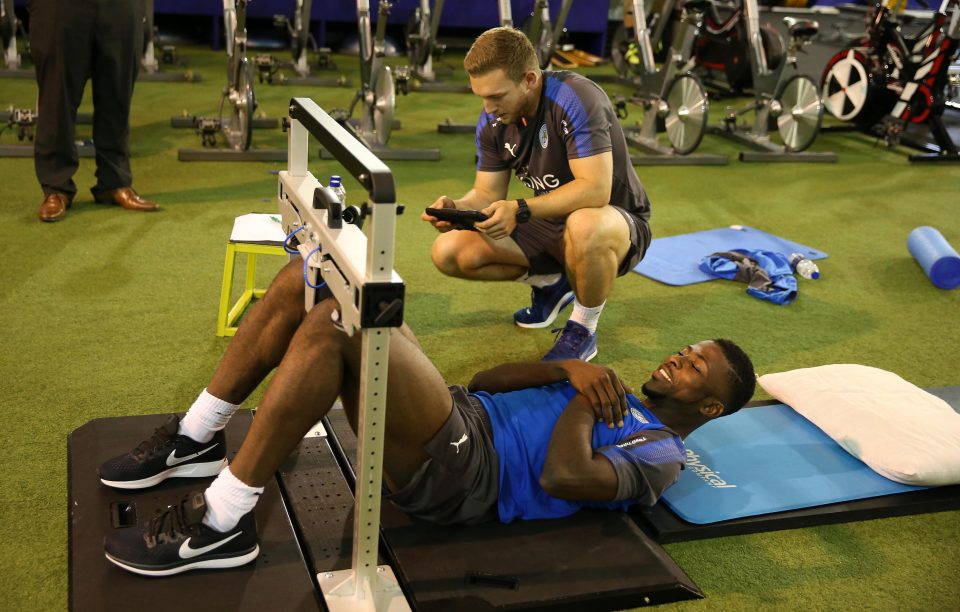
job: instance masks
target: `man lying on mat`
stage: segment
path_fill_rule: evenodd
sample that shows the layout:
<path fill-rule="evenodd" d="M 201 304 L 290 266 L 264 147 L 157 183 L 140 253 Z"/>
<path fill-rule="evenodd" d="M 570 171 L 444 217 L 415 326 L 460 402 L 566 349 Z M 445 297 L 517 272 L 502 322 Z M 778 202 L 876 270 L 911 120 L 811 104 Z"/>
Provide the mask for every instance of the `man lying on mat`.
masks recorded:
<path fill-rule="evenodd" d="M 739 347 L 727 340 L 703 341 L 666 358 L 641 388 L 647 400 L 642 404 L 609 368 L 574 360 L 502 365 L 475 375 L 468 388 L 447 386 L 406 325 L 391 331 L 383 477 L 398 508 L 423 519 L 443 524 L 562 517 L 588 506 L 622 509 L 634 503 L 651 504 L 676 480 L 686 458 L 681 438 L 709 420 L 736 411 L 750 399 L 756 383 L 751 362 Z M 259 553 L 253 509 L 263 488 L 292 450 L 339 397 L 351 423 L 356 429 L 361 355 L 360 334 L 348 337 L 330 317 L 339 305 L 330 298 L 304 313 L 301 262 L 292 262 L 277 277 L 264 297 L 246 316 L 212 379 L 182 420 L 174 416 L 135 449 L 100 466 L 102 483 L 127 490 L 149 487 L 171 477 L 207 477 L 220 474 L 206 490 L 189 495 L 139 529 L 117 530 L 105 541 L 106 558 L 125 569 L 147 575 L 170 575 L 191 569 L 232 567 L 252 561 Z M 275 367 L 275 371 L 245 440 L 228 468 L 223 429 L 238 406 Z"/>

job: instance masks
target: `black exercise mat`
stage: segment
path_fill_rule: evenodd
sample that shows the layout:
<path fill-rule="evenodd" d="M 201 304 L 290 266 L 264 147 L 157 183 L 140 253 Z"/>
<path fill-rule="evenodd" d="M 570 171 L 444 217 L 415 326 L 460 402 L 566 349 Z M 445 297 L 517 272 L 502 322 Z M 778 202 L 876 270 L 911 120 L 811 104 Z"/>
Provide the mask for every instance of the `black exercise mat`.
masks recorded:
<path fill-rule="evenodd" d="M 95 419 L 68 435 L 69 571 L 69 607 L 75 611 L 126 610 L 175 612 L 237 610 L 318 610 L 319 604 L 313 581 L 294 536 L 275 480 L 268 484 L 256 508 L 260 553 L 255 562 L 238 568 L 193 571 L 167 578 L 152 578 L 129 573 L 104 558 L 102 539 L 117 524 L 134 522 L 134 518 L 118 512 L 131 503 L 135 506 L 135 522 L 142 523 L 159 510 L 193 490 L 206 487 L 212 479 L 171 479 L 155 487 L 141 491 L 119 491 L 100 484 L 97 469 L 103 461 L 127 451 L 146 438 L 166 419 L 166 415 L 141 416 Z M 245 435 L 251 422 L 250 411 L 237 412 L 225 431 L 231 459 Z"/>
<path fill-rule="evenodd" d="M 483 610 L 613 610 L 704 597 L 699 589 L 660 547 L 631 522 L 626 514 L 609 511 L 585 511 L 564 519 L 537 521 L 519 521 L 508 525 L 489 523 L 477 526 L 440 526 L 410 518 L 387 502 L 382 505 L 382 540 L 394 561 L 393 568 L 417 610 L 437 612 Z M 327 431 L 350 464 L 354 461 L 357 442 L 342 410 L 331 410 L 327 420 Z"/>

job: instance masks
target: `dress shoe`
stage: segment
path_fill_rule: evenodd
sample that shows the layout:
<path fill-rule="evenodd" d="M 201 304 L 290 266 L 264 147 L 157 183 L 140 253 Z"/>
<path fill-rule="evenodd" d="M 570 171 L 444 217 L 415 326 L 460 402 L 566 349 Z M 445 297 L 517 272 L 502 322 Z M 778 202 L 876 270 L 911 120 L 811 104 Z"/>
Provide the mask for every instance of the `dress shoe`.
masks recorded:
<path fill-rule="evenodd" d="M 65 194 L 61 193 L 51 193 L 46 195 L 39 209 L 38 214 L 40 220 L 46 222 L 53 222 L 62 220 L 66 215 L 67 210 L 71 205 L 71 198 Z"/>
<path fill-rule="evenodd" d="M 120 188 L 95 194 L 95 201 L 99 203 L 110 203 L 118 205 L 125 209 L 146 212 L 159 210 L 159 206 L 154 202 L 141 198 L 133 188 L 129 187 Z"/>

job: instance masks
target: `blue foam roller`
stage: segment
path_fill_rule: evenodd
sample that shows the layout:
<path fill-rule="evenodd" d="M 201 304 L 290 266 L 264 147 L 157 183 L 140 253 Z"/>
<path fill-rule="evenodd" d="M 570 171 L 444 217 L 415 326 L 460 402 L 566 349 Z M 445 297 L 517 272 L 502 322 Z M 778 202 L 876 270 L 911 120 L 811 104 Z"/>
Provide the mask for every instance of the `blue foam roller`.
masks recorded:
<path fill-rule="evenodd" d="M 935 286 L 942 289 L 953 289 L 960 286 L 960 256 L 937 229 L 929 226 L 921 226 L 916 228 L 909 234 L 907 243 L 908 249 Z"/>

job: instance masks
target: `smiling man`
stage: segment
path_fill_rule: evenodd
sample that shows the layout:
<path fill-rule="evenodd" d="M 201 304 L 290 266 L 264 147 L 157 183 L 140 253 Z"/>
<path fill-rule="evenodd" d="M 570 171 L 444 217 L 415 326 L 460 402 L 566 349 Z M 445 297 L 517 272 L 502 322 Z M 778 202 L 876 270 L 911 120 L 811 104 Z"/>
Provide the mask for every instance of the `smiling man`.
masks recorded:
<path fill-rule="evenodd" d="M 749 400 L 755 388 L 754 368 L 746 354 L 728 339 L 696 342 L 663 360 L 640 389 L 647 398 L 642 402 L 612 369 L 575 359 L 506 364 L 476 374 L 467 388 L 447 385 L 407 327 L 391 330 L 385 429 L 384 480 L 390 499 L 400 510 L 440 525 L 566 517 L 585 507 L 623 509 L 634 504 L 652 505 L 676 479 L 686 460 L 682 437 L 712 419 L 735 412 Z M 361 353 L 361 335 L 347 336 L 332 317 L 338 304 L 330 298 L 304 313 L 302 266 L 294 261 L 281 272 L 263 299 L 247 314 L 210 383 L 183 418 L 175 416 L 131 451 L 102 464 L 99 476 L 104 485 L 124 489 L 144 489 L 172 477 L 216 477 L 208 487 L 174 503 L 139 529 L 114 530 L 105 543 L 106 558 L 129 571 L 156 577 L 194 569 L 235 567 L 254 560 L 259 551 L 253 510 L 261 492 L 283 461 L 339 397 L 351 423 L 357 424 Z M 237 407 L 276 368 L 247 436 L 228 467 L 224 428 Z"/>
<path fill-rule="evenodd" d="M 528 328 L 549 327 L 561 310 L 573 300 L 573 313 L 544 360 L 577 358 L 588 361 L 597 354 L 596 326 L 615 278 L 630 271 L 643 257 L 652 238 L 649 226 L 650 203 L 630 160 L 623 132 L 607 95 L 595 83 L 572 71 L 541 73 L 533 47 L 523 33 L 505 26 L 484 32 L 473 44 L 464 61 L 473 92 L 484 101 L 476 132 L 478 164 L 473 189 L 457 200 L 441 195 L 432 207 L 482 210 L 489 218 L 475 226 L 478 232 L 452 231 L 452 226 L 425 213 L 422 217 L 442 232 L 433 245 L 432 258 L 438 269 L 449 276 L 480 280 L 517 280 L 532 286 L 532 304 L 514 313 L 515 324 Z M 528 197 L 507 199 L 511 172 L 534 193 Z"/>

